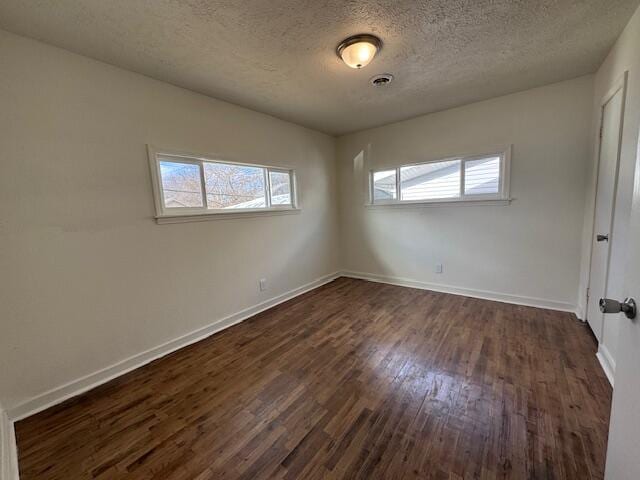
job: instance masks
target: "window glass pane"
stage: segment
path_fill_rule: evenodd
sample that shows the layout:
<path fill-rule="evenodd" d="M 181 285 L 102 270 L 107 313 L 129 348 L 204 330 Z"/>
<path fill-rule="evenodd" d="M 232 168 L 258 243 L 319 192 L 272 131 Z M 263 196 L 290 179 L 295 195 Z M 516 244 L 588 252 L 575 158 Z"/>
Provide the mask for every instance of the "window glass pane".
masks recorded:
<path fill-rule="evenodd" d="M 465 195 L 476 195 L 497 194 L 499 191 L 500 167 L 500 157 L 489 157 L 481 159 L 465 161 Z"/>
<path fill-rule="evenodd" d="M 396 185 L 396 170 L 386 170 L 386 171 L 373 172 L 373 202 L 396 199 L 397 198 Z"/>
<path fill-rule="evenodd" d="M 185 208 L 204 207 L 203 203 L 202 188 L 200 176 L 200 166 L 197 164 L 184 163 L 163 160 L 159 162 L 163 194 L 163 200 L 165 208 Z"/>
<path fill-rule="evenodd" d="M 406 201 L 449 198 L 459 197 L 460 191 L 461 160 L 453 160 L 452 161 L 434 162 L 425 164 L 401 167 L 400 171 L 401 179 L 401 200 Z"/>
<path fill-rule="evenodd" d="M 243 166 L 220 163 L 204 162 L 204 173 L 208 207 L 214 209 L 229 209 L 266 208 L 264 169 L 260 167 Z"/>
<path fill-rule="evenodd" d="M 283 205 L 291 205 L 291 187 L 290 174 L 289 172 L 269 171 L 270 182 L 271 204 L 272 206 Z"/>

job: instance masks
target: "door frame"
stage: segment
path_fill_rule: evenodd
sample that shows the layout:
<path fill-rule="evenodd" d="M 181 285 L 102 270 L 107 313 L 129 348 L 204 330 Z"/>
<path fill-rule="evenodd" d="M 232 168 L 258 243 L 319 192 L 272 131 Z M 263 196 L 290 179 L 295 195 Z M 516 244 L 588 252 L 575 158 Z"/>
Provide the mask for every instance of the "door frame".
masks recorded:
<path fill-rule="evenodd" d="M 605 290 L 608 286 L 608 280 L 611 250 L 613 221 L 615 216 L 618 181 L 624 124 L 624 119 L 626 103 L 628 76 L 628 70 L 626 70 L 612 85 L 601 99 L 598 105 L 599 112 L 598 117 L 598 125 L 595 134 L 594 150 L 595 154 L 593 182 L 592 180 L 593 191 L 592 200 L 591 225 L 589 231 L 588 254 L 589 259 L 586 284 L 587 292 L 585 299 L 583 321 L 588 322 L 589 300 L 591 292 L 591 276 L 593 257 L 593 241 L 595 233 L 595 220 L 599 179 L 599 169 L 601 157 L 601 145 L 603 124 L 604 108 L 611 99 L 622 89 L 622 104 L 620 114 L 620 123 L 618 145 L 614 178 L 614 195 L 611 216 L 611 224 L 609 227 L 609 251 L 607 256 L 607 260 L 605 284 Z"/>

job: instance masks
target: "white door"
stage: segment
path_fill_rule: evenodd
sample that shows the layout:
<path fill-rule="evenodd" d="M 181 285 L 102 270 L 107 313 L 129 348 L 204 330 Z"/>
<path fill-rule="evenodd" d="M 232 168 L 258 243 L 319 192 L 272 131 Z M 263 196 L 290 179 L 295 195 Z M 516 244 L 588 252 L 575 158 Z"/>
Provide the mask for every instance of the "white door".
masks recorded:
<path fill-rule="evenodd" d="M 632 321 L 621 314 L 615 385 L 613 400 L 605 476 L 606 480 L 640 480 L 640 317 Z M 625 280 L 625 294 L 640 301 L 640 145 L 639 143 L 636 159 L 634 188 L 629 236 L 629 247 L 627 255 L 627 268 Z"/>
<path fill-rule="evenodd" d="M 598 341 L 602 341 L 604 320 L 598 304 L 600 298 L 606 297 L 612 224 L 616 190 L 619 159 L 625 88 L 623 82 L 606 97 L 602 106 L 599 155 L 592 251 L 587 309 L 587 320 Z"/>

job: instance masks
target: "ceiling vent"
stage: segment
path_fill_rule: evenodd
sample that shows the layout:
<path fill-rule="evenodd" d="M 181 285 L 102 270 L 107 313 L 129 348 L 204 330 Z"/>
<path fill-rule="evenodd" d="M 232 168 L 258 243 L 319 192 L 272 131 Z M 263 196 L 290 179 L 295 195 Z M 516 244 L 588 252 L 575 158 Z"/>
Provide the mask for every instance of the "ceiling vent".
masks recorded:
<path fill-rule="evenodd" d="M 375 86 L 378 87 L 384 86 L 389 84 L 393 79 L 393 75 L 385 73 L 386 74 L 380 74 L 375 76 L 370 79 L 370 83 Z"/>

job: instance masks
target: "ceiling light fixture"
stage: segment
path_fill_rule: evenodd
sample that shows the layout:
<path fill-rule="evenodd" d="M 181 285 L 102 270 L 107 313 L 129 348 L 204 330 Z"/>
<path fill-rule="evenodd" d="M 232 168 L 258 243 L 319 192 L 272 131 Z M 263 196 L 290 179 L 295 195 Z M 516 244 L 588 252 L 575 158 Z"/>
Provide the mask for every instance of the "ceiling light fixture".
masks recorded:
<path fill-rule="evenodd" d="M 378 52 L 382 47 L 382 41 L 376 36 L 368 34 L 355 35 L 346 39 L 339 44 L 336 51 L 338 56 L 343 60 L 345 64 L 352 68 L 359 69 L 364 67 L 370 63 Z"/>

